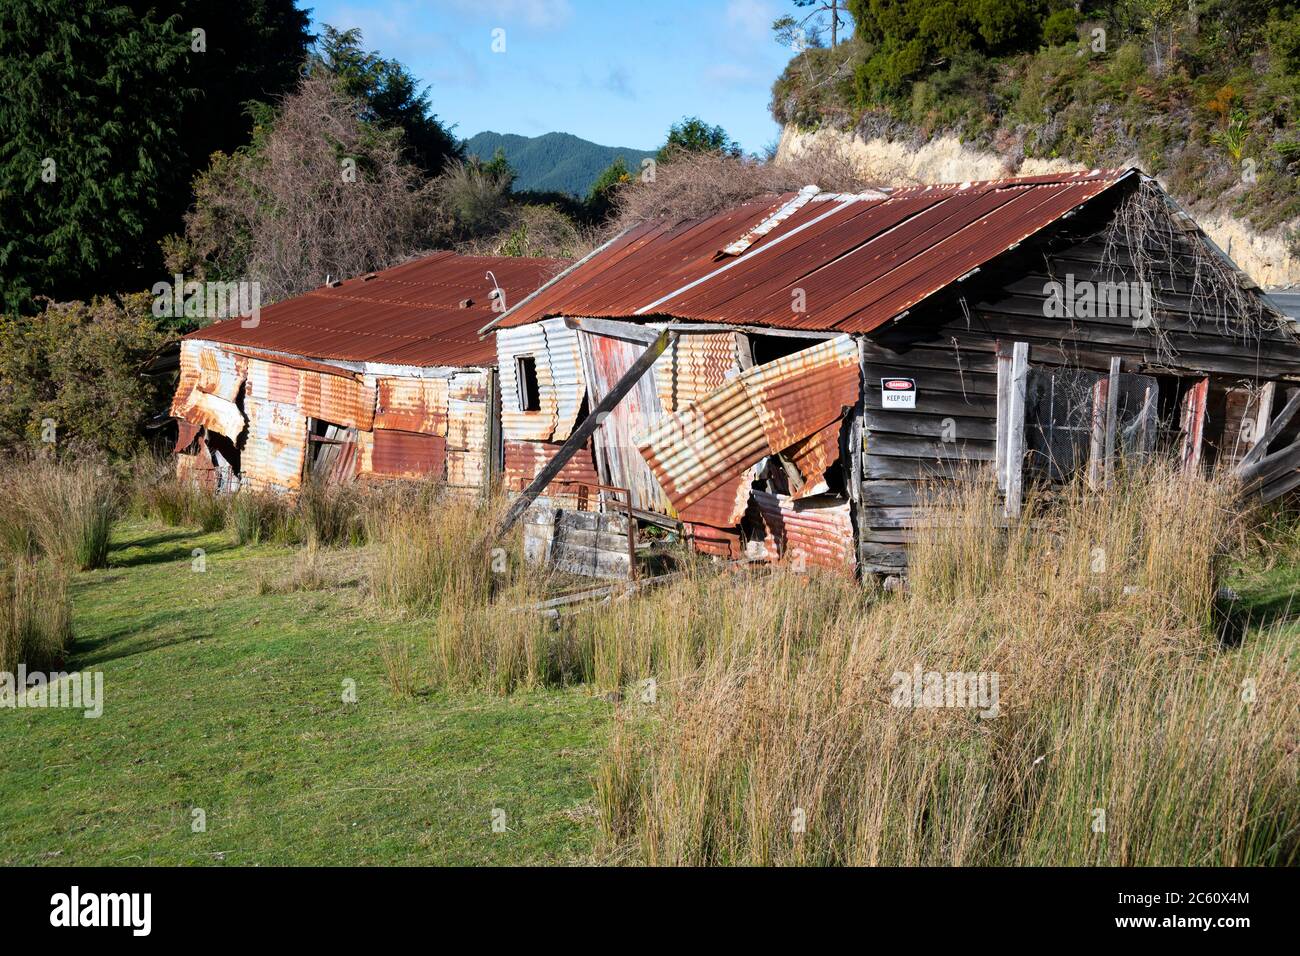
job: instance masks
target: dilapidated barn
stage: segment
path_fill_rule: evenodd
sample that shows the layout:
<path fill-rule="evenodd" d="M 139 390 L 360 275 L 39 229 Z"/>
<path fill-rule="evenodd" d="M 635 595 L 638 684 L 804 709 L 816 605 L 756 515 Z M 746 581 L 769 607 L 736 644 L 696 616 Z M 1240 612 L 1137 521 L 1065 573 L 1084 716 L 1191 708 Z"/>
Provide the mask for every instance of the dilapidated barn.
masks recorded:
<path fill-rule="evenodd" d="M 293 492 L 307 479 L 439 477 L 455 488 L 483 490 L 499 475 L 501 462 L 494 349 L 475 333 L 481 325 L 558 273 L 567 263 L 562 260 L 459 256 L 443 251 L 384 271 L 337 282 L 264 308 L 258 316 L 221 321 L 186 336 L 181 342 L 180 377 L 171 410 L 177 421 L 178 473 L 227 491 L 243 487 Z"/>
<path fill-rule="evenodd" d="M 886 574 L 906 568 L 908 542 L 926 517 L 919 504 L 937 482 L 995 480 L 1013 519 L 1029 482 L 1108 481 L 1122 459 L 1160 454 L 1178 458 L 1186 468 L 1232 467 L 1252 492 L 1273 499 L 1300 487 L 1300 348 L 1295 325 L 1219 251 L 1155 181 L 1133 169 L 1081 173 L 832 195 L 810 186 L 797 194 L 751 202 L 701 221 L 648 223 L 627 231 L 495 321 L 507 475 L 526 500 L 549 485 L 571 492 L 589 482 L 588 501 L 675 529 L 707 552 Z M 618 550 L 622 540 L 595 527 L 590 546 Z"/>

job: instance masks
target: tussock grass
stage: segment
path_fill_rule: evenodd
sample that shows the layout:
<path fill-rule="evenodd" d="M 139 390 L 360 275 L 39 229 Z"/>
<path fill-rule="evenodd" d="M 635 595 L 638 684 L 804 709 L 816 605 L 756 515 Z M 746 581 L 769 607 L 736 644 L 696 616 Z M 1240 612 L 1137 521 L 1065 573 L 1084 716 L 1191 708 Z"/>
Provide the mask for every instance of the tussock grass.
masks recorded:
<path fill-rule="evenodd" d="M 48 562 L 37 562 L 25 556 L 9 560 L 0 570 L 0 672 L 15 672 L 19 664 L 25 664 L 29 670 L 50 671 L 62 665 L 72 637 L 71 616 L 64 573 Z"/>
<path fill-rule="evenodd" d="M 87 570 L 106 566 L 111 530 L 120 504 L 115 478 L 103 464 L 90 459 L 68 459 L 61 462 L 52 457 L 37 456 L 12 460 L 0 468 L 0 545 L 9 554 L 17 556 L 42 555 L 68 569 Z"/>
<path fill-rule="evenodd" d="M 782 604 L 780 592 L 740 596 L 729 612 L 762 626 L 721 635 L 697 668 L 671 672 L 656 708 L 625 708 L 596 783 L 608 854 L 654 864 L 973 864 L 1294 864 L 1300 851 L 1300 802 L 1294 744 L 1300 723 L 1294 700 L 1295 669 L 1280 629 L 1255 636 L 1239 650 L 1222 647 L 1210 622 L 1218 564 L 1236 529 L 1230 487 L 1218 481 L 1182 478 L 1153 467 L 1100 494 L 1070 488 L 1056 503 L 1030 502 L 1030 520 L 993 535 L 985 521 L 997 505 L 988 489 L 968 482 L 931 503 L 931 525 L 918 533 L 907 591 L 864 606 L 821 593 L 794 613 L 770 615 L 755 604 Z M 985 720 L 973 709 L 895 706 L 896 674 L 923 671 L 998 674 L 999 716 Z"/>

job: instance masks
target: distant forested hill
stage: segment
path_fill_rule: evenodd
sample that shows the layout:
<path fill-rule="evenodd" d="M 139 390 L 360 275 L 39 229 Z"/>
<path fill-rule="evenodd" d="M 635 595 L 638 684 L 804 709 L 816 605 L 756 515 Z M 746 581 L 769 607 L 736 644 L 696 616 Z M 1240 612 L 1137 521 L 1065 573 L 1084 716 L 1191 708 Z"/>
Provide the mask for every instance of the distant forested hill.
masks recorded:
<path fill-rule="evenodd" d="M 554 132 L 536 137 L 529 137 L 485 131 L 467 140 L 466 155 L 476 155 L 485 161 L 490 160 L 498 147 L 502 148 L 507 159 L 518 175 L 515 185 L 516 190 L 557 191 L 584 198 L 596 177 L 620 155 L 630 171 L 639 170 L 642 158 L 655 156 L 654 151 L 602 146 L 570 134 Z"/>

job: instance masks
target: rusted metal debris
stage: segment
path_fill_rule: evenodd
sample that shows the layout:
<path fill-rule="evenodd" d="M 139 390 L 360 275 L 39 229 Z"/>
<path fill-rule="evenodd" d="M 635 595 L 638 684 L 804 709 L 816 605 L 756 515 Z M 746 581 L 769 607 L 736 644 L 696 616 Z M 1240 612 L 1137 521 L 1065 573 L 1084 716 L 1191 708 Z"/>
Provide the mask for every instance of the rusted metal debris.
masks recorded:
<path fill-rule="evenodd" d="M 751 499 L 751 517 L 763 530 L 761 545 L 751 557 L 759 557 L 801 570 L 816 567 L 853 574 L 855 564 L 855 541 L 849 503 L 841 501 L 825 504 L 798 502 L 791 498 L 754 490 Z"/>
<path fill-rule="evenodd" d="M 859 392 L 858 349 L 852 338 L 845 334 L 745 372 L 696 403 L 666 419 L 638 442 L 639 448 L 675 508 L 681 512 L 725 486 L 735 485 L 736 477 L 768 455 L 780 453 L 840 419 L 846 409 L 856 403 Z"/>

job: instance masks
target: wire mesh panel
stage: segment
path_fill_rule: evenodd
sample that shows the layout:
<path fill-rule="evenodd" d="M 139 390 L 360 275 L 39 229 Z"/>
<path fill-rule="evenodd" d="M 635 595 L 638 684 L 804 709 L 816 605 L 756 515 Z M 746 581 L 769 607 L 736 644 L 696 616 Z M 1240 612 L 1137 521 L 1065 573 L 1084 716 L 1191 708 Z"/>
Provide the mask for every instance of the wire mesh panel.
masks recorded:
<path fill-rule="evenodd" d="M 1087 464 L 1093 427 L 1096 385 L 1105 375 L 1087 370 L 1064 368 L 1030 368 L 1026 382 L 1025 419 L 1027 456 L 1026 466 L 1030 474 L 1055 482 L 1063 482 Z"/>

